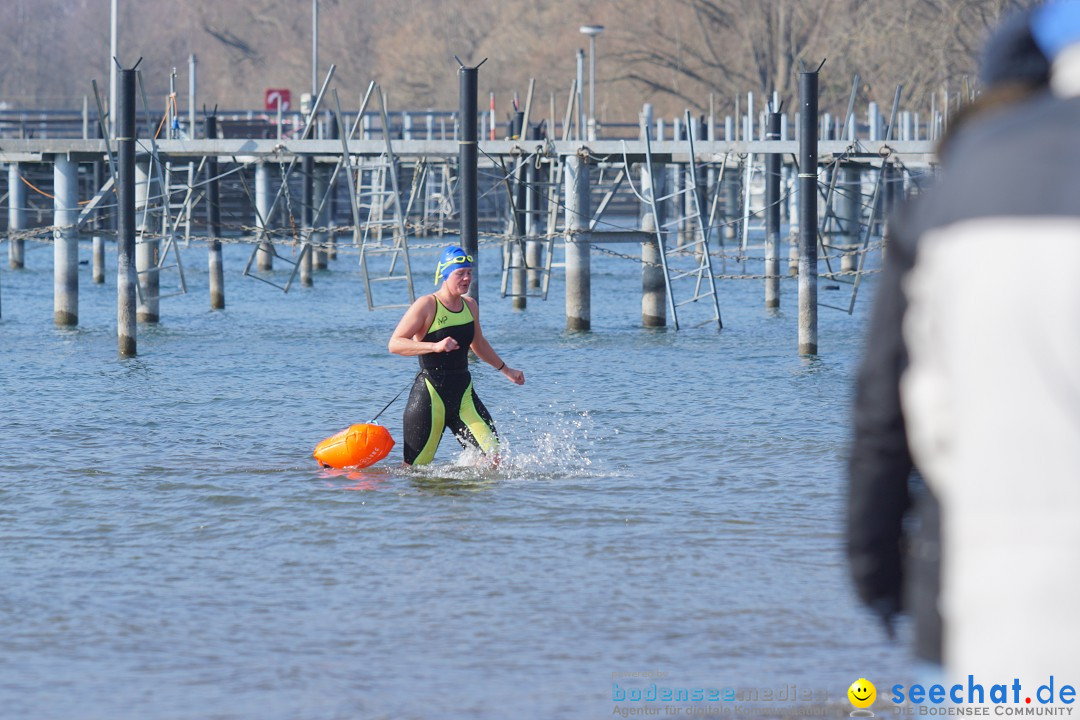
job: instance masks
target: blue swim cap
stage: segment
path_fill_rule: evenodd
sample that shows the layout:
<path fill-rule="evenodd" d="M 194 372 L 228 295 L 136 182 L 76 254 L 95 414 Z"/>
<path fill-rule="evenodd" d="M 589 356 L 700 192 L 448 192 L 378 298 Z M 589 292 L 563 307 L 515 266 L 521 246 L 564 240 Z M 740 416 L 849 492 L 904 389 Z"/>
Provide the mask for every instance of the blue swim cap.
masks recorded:
<path fill-rule="evenodd" d="M 1080 3 L 1073 0 L 1060 0 L 1056 2 L 1050 2 L 1034 11 L 1030 22 L 1032 35 L 1040 48 L 1051 62 L 1067 47 L 1080 41 Z"/>
<path fill-rule="evenodd" d="M 466 254 L 465 250 L 458 246 L 449 246 L 442 253 L 435 274 L 435 285 L 438 285 L 448 277 L 454 270 L 462 268 L 470 268 L 474 266 L 473 257 Z"/>

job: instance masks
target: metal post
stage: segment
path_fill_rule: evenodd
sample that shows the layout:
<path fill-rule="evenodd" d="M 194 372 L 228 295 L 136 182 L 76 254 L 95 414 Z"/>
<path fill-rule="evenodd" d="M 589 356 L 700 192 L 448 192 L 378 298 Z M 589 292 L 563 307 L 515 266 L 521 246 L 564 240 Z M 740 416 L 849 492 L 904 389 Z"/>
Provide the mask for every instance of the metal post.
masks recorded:
<path fill-rule="evenodd" d="M 119 109 L 117 105 L 117 76 L 118 68 L 115 61 L 118 55 L 117 44 L 118 31 L 117 8 L 117 0 L 111 0 L 110 39 L 110 56 L 107 64 L 110 69 L 110 97 L 108 111 L 114 139 L 118 136 L 118 114 Z"/>
<path fill-rule="evenodd" d="M 799 130 L 799 236 L 800 242 L 799 265 L 799 312 L 798 353 L 806 355 L 818 354 L 817 291 L 817 232 L 818 102 L 818 71 L 804 71 L 799 74 L 800 125 Z"/>
<path fill-rule="evenodd" d="M 527 162 L 521 162 L 515 173 L 516 196 L 514 201 L 516 213 L 516 218 L 514 223 L 515 233 L 518 237 L 517 241 L 512 243 L 511 252 L 511 266 L 512 308 L 521 310 L 525 309 L 527 304 L 526 272 L 525 268 L 526 260 L 524 249 L 525 245 L 527 206 Z M 522 126 L 524 122 L 524 112 L 519 112 L 515 122 L 519 135 L 523 137 L 525 131 Z M 517 160 L 519 156 L 512 156 L 512 159 Z"/>
<path fill-rule="evenodd" d="M 310 241 L 313 245 L 315 269 L 324 270 L 328 268 L 328 259 L 332 255 L 325 246 L 330 240 L 330 234 L 326 231 L 320 230 L 312 233 Z M 317 164 L 314 169 L 313 186 L 312 196 L 316 207 L 326 194 L 329 182 L 328 169 Z M 321 211 L 312 218 L 312 227 L 321 228 L 331 225 L 329 216 L 332 199 L 328 199 L 323 205 Z"/>
<path fill-rule="evenodd" d="M 25 228 L 26 200 L 26 187 L 22 180 L 22 166 L 18 163 L 10 163 L 8 170 L 8 206 L 9 214 L 8 218 L 9 238 L 9 266 L 13 269 L 22 269 L 25 265 L 25 242 L 23 238 L 15 238 L 10 235 Z"/>
<path fill-rule="evenodd" d="M 527 177 L 529 182 L 527 223 L 526 232 L 527 236 L 536 236 L 540 230 L 543 213 L 541 209 L 542 202 L 538 185 L 540 171 L 534 162 L 529 162 L 528 167 L 528 173 Z M 537 240 L 526 240 L 527 273 L 528 287 L 538 289 L 541 285 L 541 276 L 539 270 L 543 261 L 544 244 Z M 541 128 L 539 124 L 532 127 L 530 131 L 532 141 L 542 141 Z"/>
<path fill-rule="evenodd" d="M 595 111 L 596 107 L 595 96 L 595 77 L 596 35 L 590 35 L 589 70 L 589 106 L 588 133 L 589 141 L 596 140 L 596 116 Z"/>
<path fill-rule="evenodd" d="M 335 225 L 338 208 L 336 187 L 331 187 L 329 200 L 322 213 L 315 221 L 316 225 L 322 227 Z M 327 269 L 329 260 L 336 260 L 336 239 L 332 232 L 315 235 L 322 241 L 329 244 L 329 248 L 323 251 L 322 264 L 316 264 L 316 269 Z M 330 180 L 330 172 L 327 168 L 320 169 L 316 168 L 316 197 L 322 197 Z M 338 124 L 336 116 L 332 116 L 330 127 L 330 139 L 339 140 L 341 129 Z M 320 257 L 316 256 L 317 262 Z"/>
<path fill-rule="evenodd" d="M 103 284 L 105 280 L 104 261 L 104 250 L 105 238 L 101 233 L 105 228 L 105 219 L 99 209 L 94 221 L 94 228 L 95 232 L 92 242 L 92 283 L 97 284 Z M 105 184 L 105 169 L 103 160 L 93 160 L 93 176 L 95 192 Z"/>
<path fill-rule="evenodd" d="M 741 215 L 739 199 L 739 191 L 742 175 L 741 160 L 725 171 L 721 181 L 724 187 L 724 226 L 721 243 L 722 248 L 725 240 L 734 243 L 738 237 L 738 226 Z"/>
<path fill-rule="evenodd" d="M 715 97 L 714 93 L 710 93 L 709 106 L 709 110 L 707 122 L 706 137 L 708 142 L 712 143 L 716 141 L 716 127 L 715 104 Z"/>
<path fill-rule="evenodd" d="M 135 244 L 135 261 L 140 291 L 139 301 L 136 308 L 136 317 L 139 322 L 156 323 L 160 321 L 159 308 L 160 280 L 157 267 L 159 240 L 146 237 L 145 232 L 156 233 L 157 229 L 151 219 L 153 214 L 150 208 L 150 199 L 153 195 L 149 159 L 135 164 L 136 225 L 143 234 L 142 241 Z"/>
<path fill-rule="evenodd" d="M 646 138 L 646 134 L 651 132 L 653 121 L 653 107 L 651 103 L 644 103 L 642 109 L 642 111 L 639 115 L 639 141 L 644 142 Z"/>
<path fill-rule="evenodd" d="M 75 227 L 78 216 L 78 164 L 67 155 L 57 154 L 54 160 L 54 226 L 58 228 L 54 232 L 54 321 L 57 326 L 73 326 L 78 324 L 78 240 Z"/>
<path fill-rule="evenodd" d="M 590 331 L 591 300 L 590 251 L 589 220 L 591 216 L 589 189 L 588 165 L 582 157 L 575 155 L 565 157 L 565 186 L 566 228 L 565 251 L 566 293 L 566 329 L 573 331 Z"/>
<path fill-rule="evenodd" d="M 576 106 L 577 140 L 581 141 L 585 139 L 585 129 L 583 100 L 584 94 L 583 90 L 584 82 L 584 50 L 578 49 L 576 57 L 576 76 L 577 80 L 576 89 L 577 96 L 576 101 Z"/>
<path fill-rule="evenodd" d="M 695 183 L 689 163 L 685 169 L 685 186 L 687 190 L 683 195 L 681 213 L 686 219 L 683 224 L 683 238 L 688 241 L 694 233 L 693 227 L 698 223 L 696 207 L 704 207 L 706 197 L 701 186 L 689 189 Z M 699 119 L 690 115 L 689 111 L 686 111 L 685 138 L 689 143 L 692 139 L 695 143 L 700 139 L 701 133 Z"/>
<path fill-rule="evenodd" d="M 841 259 L 841 271 L 855 271 L 857 256 L 855 250 L 861 242 L 862 196 L 862 174 L 860 165 L 852 163 L 841 164 L 837 187 L 838 214 L 841 224 L 843 252 Z"/>
<path fill-rule="evenodd" d="M 255 179 L 255 197 L 257 209 L 256 223 L 260 229 L 260 236 L 272 226 L 269 217 L 272 200 L 269 177 L 269 168 L 267 162 L 260 162 L 256 164 Z M 270 271 L 273 267 L 273 244 L 268 240 L 261 240 L 257 257 L 257 266 L 259 270 Z"/>
<path fill-rule="evenodd" d="M 897 174 L 893 164 L 883 160 L 882 172 L 881 205 L 881 232 L 883 245 L 888 242 L 890 233 L 888 218 L 892 215 L 899 201 L 896 184 Z"/>
<path fill-rule="evenodd" d="M 669 165 L 672 194 L 670 201 L 675 220 L 672 230 L 674 236 L 675 245 L 682 244 L 686 229 L 686 218 L 680 203 L 683 199 L 683 184 L 684 174 L 683 165 L 676 163 Z M 674 140 L 680 140 L 679 125 L 677 117 L 673 125 Z"/>
<path fill-rule="evenodd" d="M 461 138 L 459 142 L 459 180 L 461 215 L 461 239 L 464 251 L 475 259 L 472 283 L 468 294 L 479 302 L 479 277 L 478 228 L 477 164 L 478 154 L 477 105 L 478 67 L 466 67 L 462 66 L 459 71 L 459 108 L 461 127 Z"/>
<path fill-rule="evenodd" d="M 313 156 L 305 155 L 301 162 L 302 188 L 302 235 L 309 238 L 309 242 L 313 240 L 311 230 L 314 226 L 314 180 L 315 164 Z M 302 287 L 309 287 L 313 286 L 312 277 L 312 252 L 301 252 L 299 273 Z"/>
<path fill-rule="evenodd" d="M 189 59 L 188 138 L 193 140 L 197 138 L 196 123 L 197 60 L 195 54 L 190 54 Z M 184 206 L 185 236 L 185 246 L 190 243 L 192 224 L 191 210 L 192 208 L 190 196 Z M 194 187 L 197 170 L 196 163 L 192 161 L 187 164 L 188 188 Z"/>
<path fill-rule="evenodd" d="M 656 226 L 653 213 L 648 203 L 642 203 L 640 210 L 640 225 L 642 232 L 652 234 L 654 238 L 641 244 L 642 262 L 642 325 L 646 327 L 666 327 L 666 316 L 667 300 L 665 278 L 660 255 L 660 248 L 655 239 Z M 656 197 L 662 195 L 662 182 L 655 185 L 649 172 L 647 164 L 643 163 L 640 169 L 641 189 L 643 197 Z M 662 169 L 657 174 L 657 179 L 663 179 L 663 166 L 657 166 Z"/>
<path fill-rule="evenodd" d="M 766 219 L 765 304 L 766 308 L 778 308 L 780 304 L 780 287 L 779 258 L 781 210 L 780 205 L 781 157 L 780 153 L 771 153 L 766 156 Z M 768 117 L 766 140 L 780 140 L 780 114 L 776 112 L 769 112 Z"/>
<path fill-rule="evenodd" d="M 189 128 L 188 132 L 189 138 L 196 139 L 196 114 L 197 60 L 195 54 L 190 54 L 189 59 Z"/>
<path fill-rule="evenodd" d="M 791 186 L 791 179 L 794 165 L 787 165 L 781 156 L 781 195 L 783 196 L 780 200 L 781 217 L 780 224 L 781 229 L 784 225 L 791 225 L 792 213 L 792 202 L 795 194 L 787 191 Z M 791 140 L 787 113 L 781 113 L 780 138 L 783 141 Z"/>
<path fill-rule="evenodd" d="M 214 155 L 208 155 L 206 164 L 208 180 L 207 185 L 207 204 L 209 232 L 211 236 L 208 257 L 210 304 L 211 309 L 225 309 L 222 246 L 221 242 L 220 193 L 218 174 L 218 158 Z M 206 120 L 206 134 L 208 139 L 216 138 L 216 116 L 208 116 Z"/>
<path fill-rule="evenodd" d="M 317 96 L 319 87 L 318 78 L 318 0 L 312 0 L 312 88 L 311 92 L 313 97 Z"/>
<path fill-rule="evenodd" d="M 136 277 L 134 264 L 136 227 L 135 222 L 135 137 L 136 133 L 135 112 L 135 70 L 122 70 L 120 74 L 120 103 L 114 115 L 118 153 L 117 178 L 118 221 L 117 254 L 117 291 L 118 349 L 120 357 L 132 357 L 136 355 Z"/>
<path fill-rule="evenodd" d="M 754 130 L 755 126 L 754 113 L 754 97 L 753 92 L 747 92 L 747 104 L 745 121 L 744 126 L 744 139 L 749 142 L 754 140 Z"/>

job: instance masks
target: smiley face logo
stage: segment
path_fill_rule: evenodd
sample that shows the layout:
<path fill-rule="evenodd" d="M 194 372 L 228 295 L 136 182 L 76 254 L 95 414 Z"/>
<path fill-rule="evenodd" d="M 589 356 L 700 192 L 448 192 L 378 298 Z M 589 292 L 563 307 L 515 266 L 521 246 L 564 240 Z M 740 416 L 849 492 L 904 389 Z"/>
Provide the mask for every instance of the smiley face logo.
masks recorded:
<path fill-rule="evenodd" d="M 876 689 L 874 685 L 864 678 L 860 678 L 849 687 L 848 696 L 851 703 L 857 708 L 865 709 L 872 705 L 876 698 Z"/>

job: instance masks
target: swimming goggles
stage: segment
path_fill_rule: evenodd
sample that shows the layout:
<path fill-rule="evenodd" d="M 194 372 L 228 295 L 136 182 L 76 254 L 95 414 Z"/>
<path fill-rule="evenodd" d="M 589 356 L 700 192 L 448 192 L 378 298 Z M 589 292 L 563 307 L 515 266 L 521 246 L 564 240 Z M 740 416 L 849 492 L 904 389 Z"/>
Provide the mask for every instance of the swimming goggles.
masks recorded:
<path fill-rule="evenodd" d="M 438 263 L 435 275 L 435 279 L 436 285 L 443 278 L 444 272 L 454 265 L 469 264 L 471 267 L 474 261 L 472 255 L 455 255 L 446 261 Z"/>

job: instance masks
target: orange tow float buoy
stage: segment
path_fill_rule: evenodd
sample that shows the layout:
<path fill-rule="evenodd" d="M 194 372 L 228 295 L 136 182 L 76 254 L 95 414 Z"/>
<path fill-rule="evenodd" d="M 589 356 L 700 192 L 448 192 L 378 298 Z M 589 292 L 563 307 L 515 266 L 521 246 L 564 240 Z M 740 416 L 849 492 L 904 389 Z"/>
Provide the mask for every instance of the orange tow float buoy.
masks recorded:
<path fill-rule="evenodd" d="M 356 467 L 366 467 L 386 457 L 394 446 L 395 442 L 386 428 L 375 424 L 354 424 L 319 443 L 312 454 L 322 466 L 337 468 Z"/>

